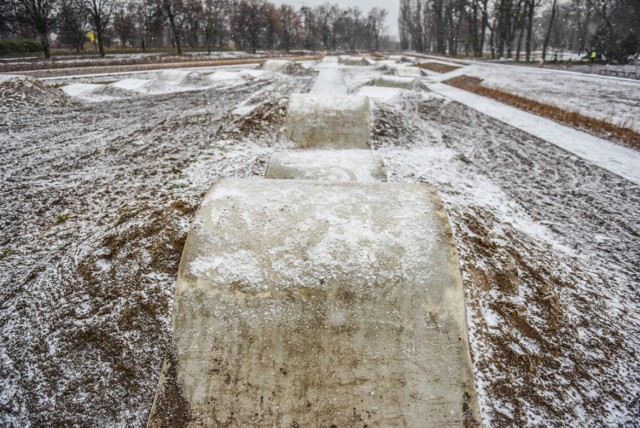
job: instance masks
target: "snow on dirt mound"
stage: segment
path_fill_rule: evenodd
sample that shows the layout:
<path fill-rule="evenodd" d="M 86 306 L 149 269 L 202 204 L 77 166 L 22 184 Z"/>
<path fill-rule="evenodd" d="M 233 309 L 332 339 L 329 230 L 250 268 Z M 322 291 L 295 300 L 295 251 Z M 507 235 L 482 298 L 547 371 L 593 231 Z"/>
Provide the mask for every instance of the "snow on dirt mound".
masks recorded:
<path fill-rule="evenodd" d="M 194 71 L 182 70 L 164 70 L 158 77 L 158 81 L 164 81 L 187 86 L 206 86 L 210 84 L 210 82 L 206 77 L 199 73 Z"/>
<path fill-rule="evenodd" d="M 0 83 L 0 111 L 4 112 L 18 108 L 48 107 L 55 106 L 57 107 L 66 105 L 70 102 L 70 98 L 61 90 L 51 87 L 46 86 L 41 80 L 26 76 L 11 76 L 6 79 L 4 75 Z"/>
<path fill-rule="evenodd" d="M 102 85 L 91 92 L 91 100 L 96 101 L 102 101 L 118 99 L 129 98 L 138 95 L 140 88 L 134 88 L 126 86 L 121 86 L 114 84 L 107 85 Z"/>
<path fill-rule="evenodd" d="M 309 69 L 308 69 L 301 64 L 296 62 L 290 62 L 292 63 L 287 64 L 283 71 L 282 72 L 286 74 L 293 75 L 310 75 L 314 73 L 314 71 Z"/>
<path fill-rule="evenodd" d="M 308 75 L 313 73 L 313 71 L 309 70 L 301 64 L 297 62 L 286 60 L 267 60 L 261 67 L 262 70 L 270 71 L 275 72 L 280 72 L 285 74 L 294 75 Z"/>

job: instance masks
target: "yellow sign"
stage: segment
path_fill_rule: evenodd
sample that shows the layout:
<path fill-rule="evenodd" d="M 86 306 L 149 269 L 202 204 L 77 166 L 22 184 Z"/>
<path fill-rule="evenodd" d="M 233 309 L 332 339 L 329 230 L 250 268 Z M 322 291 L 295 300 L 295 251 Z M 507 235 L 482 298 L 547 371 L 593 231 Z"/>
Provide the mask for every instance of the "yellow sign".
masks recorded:
<path fill-rule="evenodd" d="M 91 31 L 86 34 L 86 35 L 89 40 L 89 41 L 93 43 L 95 41 L 95 37 L 94 32 Z"/>

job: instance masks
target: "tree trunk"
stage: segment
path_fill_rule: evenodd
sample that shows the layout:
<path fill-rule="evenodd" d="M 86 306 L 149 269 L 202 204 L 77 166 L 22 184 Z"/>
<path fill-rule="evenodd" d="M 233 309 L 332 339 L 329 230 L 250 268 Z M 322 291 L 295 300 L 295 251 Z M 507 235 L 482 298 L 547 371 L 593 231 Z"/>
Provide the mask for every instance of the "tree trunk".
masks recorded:
<path fill-rule="evenodd" d="M 527 1 L 524 1 L 524 9 L 521 14 L 519 11 L 519 17 L 517 27 L 519 32 L 518 35 L 517 47 L 516 56 L 516 61 L 518 62 L 520 61 L 520 57 L 525 24 L 527 12 L 527 5 L 528 5 Z M 519 2 L 519 10 L 521 6 Z"/>
<path fill-rule="evenodd" d="M 522 28 L 521 28 L 519 32 L 517 45 L 516 56 L 516 62 L 519 62 L 520 60 L 521 48 L 522 44 L 523 34 L 524 32 Z"/>
<path fill-rule="evenodd" d="M 40 32 L 41 43 L 43 47 L 43 51 L 44 53 L 45 59 L 50 59 L 51 55 L 50 56 L 50 51 L 49 44 L 47 36 L 47 31 L 45 30 Z"/>
<path fill-rule="evenodd" d="M 549 24 L 545 37 L 543 45 L 542 57 L 543 61 L 546 59 L 546 50 L 547 50 L 551 32 L 554 20 L 555 19 L 556 7 L 557 0 L 553 0 L 551 15 Z"/>
<path fill-rule="evenodd" d="M 484 44 L 486 37 L 486 29 L 488 25 L 488 17 L 487 6 L 485 2 L 483 9 L 482 10 L 482 22 L 481 27 L 482 27 L 479 46 L 480 46 L 480 57 L 484 56 L 483 55 L 484 49 Z"/>
<path fill-rule="evenodd" d="M 528 11 L 527 35 L 526 42 L 526 61 L 529 62 L 531 58 L 531 47 L 532 43 L 533 25 L 533 21 L 535 4 L 535 0 L 529 0 L 528 3 L 529 6 Z"/>
<path fill-rule="evenodd" d="M 94 17 L 95 34 L 99 52 L 101 56 L 101 57 L 105 57 L 105 54 L 103 42 L 103 27 L 100 16 L 96 13 L 95 12 Z"/>
<path fill-rule="evenodd" d="M 182 54 L 180 42 L 180 36 L 177 29 L 175 22 L 175 17 L 173 13 L 169 13 L 168 16 L 170 23 L 171 29 L 173 33 L 175 46 L 176 46 L 177 54 L 180 55 Z"/>
<path fill-rule="evenodd" d="M 103 42 L 101 32 L 97 32 L 96 37 L 97 35 L 97 41 L 99 53 L 102 56 L 100 57 L 105 57 L 106 54 L 105 54 Z"/>
<path fill-rule="evenodd" d="M 494 59 L 496 58 L 495 43 L 495 22 L 490 28 L 491 32 L 490 33 L 490 37 L 489 41 L 491 54 L 491 58 Z"/>

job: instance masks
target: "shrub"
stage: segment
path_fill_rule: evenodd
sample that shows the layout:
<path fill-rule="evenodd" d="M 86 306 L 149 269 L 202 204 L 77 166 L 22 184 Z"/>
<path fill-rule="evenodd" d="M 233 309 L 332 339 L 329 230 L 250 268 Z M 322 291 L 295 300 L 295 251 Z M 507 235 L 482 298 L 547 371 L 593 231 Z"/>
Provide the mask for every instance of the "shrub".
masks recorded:
<path fill-rule="evenodd" d="M 31 39 L 14 39 L 10 40 L 0 40 L 0 55 L 21 54 L 38 52 L 42 52 L 43 50 L 42 44 L 39 41 Z"/>

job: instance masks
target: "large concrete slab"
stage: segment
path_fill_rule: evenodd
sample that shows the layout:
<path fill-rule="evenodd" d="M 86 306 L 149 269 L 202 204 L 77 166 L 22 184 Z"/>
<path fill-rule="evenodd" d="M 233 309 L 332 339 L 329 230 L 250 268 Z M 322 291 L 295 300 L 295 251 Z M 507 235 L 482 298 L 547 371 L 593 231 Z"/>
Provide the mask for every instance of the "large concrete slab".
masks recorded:
<path fill-rule="evenodd" d="M 354 56 L 350 56 L 343 59 L 343 64 L 349 66 L 364 66 L 369 65 L 368 61 L 364 57 Z"/>
<path fill-rule="evenodd" d="M 381 76 L 376 82 L 376 86 L 385 87 L 406 89 L 409 90 L 414 88 L 418 81 L 418 79 L 413 77 L 407 77 L 385 76 Z"/>
<path fill-rule="evenodd" d="M 326 96 L 311 94 L 292 94 L 289 100 L 286 127 L 286 135 L 301 148 L 365 149 L 369 148 L 370 136 L 370 103 L 368 98 L 363 96 L 343 95 Z"/>
<path fill-rule="evenodd" d="M 262 64 L 262 69 L 277 72 L 282 72 L 289 66 L 293 64 L 293 62 L 288 60 L 278 60 L 268 59 Z"/>
<path fill-rule="evenodd" d="M 403 66 L 401 67 L 397 67 L 395 70 L 396 75 L 402 77 L 420 77 L 424 74 L 420 68 L 411 66 Z"/>
<path fill-rule="evenodd" d="M 462 426 L 479 420 L 466 331 L 464 295 L 451 231 L 441 203 L 432 188 L 425 184 L 345 183 L 287 180 L 223 180 L 212 187 L 196 215 L 186 243 L 180 267 L 172 317 L 173 347 L 164 365 L 149 426 L 233 426 L 322 427 L 383 426 L 434 427 Z"/>
<path fill-rule="evenodd" d="M 272 154 L 269 160 L 265 174 L 266 179 L 292 179 L 330 181 L 370 182 L 387 181 L 386 170 L 381 156 L 369 150 L 306 150 L 302 151 L 282 152 Z"/>

